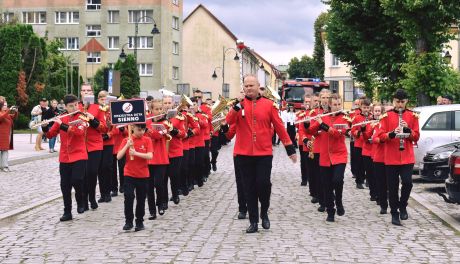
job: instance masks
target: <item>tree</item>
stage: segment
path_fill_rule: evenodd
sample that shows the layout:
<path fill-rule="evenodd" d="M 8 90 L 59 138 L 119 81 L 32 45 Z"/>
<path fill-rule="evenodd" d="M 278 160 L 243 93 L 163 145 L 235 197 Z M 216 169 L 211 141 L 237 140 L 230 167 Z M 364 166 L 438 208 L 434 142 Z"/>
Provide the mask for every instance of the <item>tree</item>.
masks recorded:
<path fill-rule="evenodd" d="M 140 79 L 139 74 L 134 55 L 130 54 L 126 57 L 125 62 L 118 60 L 114 68 L 120 71 L 120 89 L 125 98 L 131 98 L 140 94 Z"/>
<path fill-rule="evenodd" d="M 93 84 L 94 93 L 97 94 L 102 90 L 104 90 L 104 77 L 105 71 L 111 69 L 107 66 L 102 66 L 104 67 L 99 68 L 95 74 L 94 77 L 94 86 Z"/>
<path fill-rule="evenodd" d="M 292 58 L 288 65 L 289 67 L 287 71 L 290 77 L 293 78 L 298 78 L 315 77 L 315 70 L 316 70 L 314 62 L 312 58 L 306 55 L 303 55 L 300 60 L 296 57 Z"/>
<path fill-rule="evenodd" d="M 315 39 L 313 55 L 314 68 L 315 66 L 314 76 L 318 77 L 322 79 L 324 78 L 324 70 L 325 64 L 324 60 L 325 50 L 324 43 L 322 39 L 322 33 L 327 22 L 328 17 L 328 13 L 321 13 L 317 18 L 314 24 L 314 37 Z"/>

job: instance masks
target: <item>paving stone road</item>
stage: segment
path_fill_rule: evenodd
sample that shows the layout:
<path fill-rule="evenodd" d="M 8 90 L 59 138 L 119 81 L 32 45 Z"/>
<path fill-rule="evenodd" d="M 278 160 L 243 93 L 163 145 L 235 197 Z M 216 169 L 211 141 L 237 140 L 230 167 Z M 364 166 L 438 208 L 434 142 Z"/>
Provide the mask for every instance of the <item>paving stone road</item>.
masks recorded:
<path fill-rule="evenodd" d="M 272 176 L 273 185 L 270 211 L 271 229 L 267 231 L 260 228 L 258 234 L 245 234 L 244 231 L 248 224 L 248 220 L 236 220 L 237 210 L 236 193 L 231 154 L 231 147 L 224 147 L 219 157 L 218 172 L 212 174 L 204 187 L 195 190 L 178 205 L 170 205 L 166 214 L 153 221 L 145 220 L 146 230 L 139 232 L 123 232 L 123 197 L 116 197 L 111 204 L 101 204 L 97 210 L 77 215 L 74 208 L 74 221 L 60 223 L 59 218 L 62 213 L 62 200 L 55 201 L 15 217 L 0 221 L 0 263 L 220 263 L 432 263 L 460 263 L 460 237 L 424 208 L 411 200 L 409 209 L 410 219 L 403 222 L 403 227 L 391 226 L 389 215 L 381 216 L 375 203 L 369 201 L 367 190 L 356 190 L 352 178 L 347 172 L 344 194 L 345 216 L 336 217 L 336 223 L 325 223 L 326 214 L 317 212 L 316 207 L 307 200 L 307 188 L 300 186 L 299 165 L 292 165 L 282 147 L 276 147 Z M 55 190 L 57 183 L 50 183 L 50 189 Z M 58 178 L 56 168 L 51 174 Z"/>

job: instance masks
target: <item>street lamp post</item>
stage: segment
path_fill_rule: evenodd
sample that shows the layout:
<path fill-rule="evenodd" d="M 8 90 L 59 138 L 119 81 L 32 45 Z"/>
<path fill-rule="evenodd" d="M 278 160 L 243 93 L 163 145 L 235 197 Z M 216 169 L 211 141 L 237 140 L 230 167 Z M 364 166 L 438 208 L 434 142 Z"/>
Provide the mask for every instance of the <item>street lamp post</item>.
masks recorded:
<path fill-rule="evenodd" d="M 140 23 L 142 19 L 147 18 L 151 19 L 154 24 L 154 26 L 151 32 L 152 35 L 160 34 L 160 32 L 157 27 L 157 25 L 155 21 L 152 17 L 148 16 L 143 16 L 139 18 L 138 18 L 135 24 L 135 28 L 134 47 L 134 57 L 135 55 L 136 65 L 137 63 L 137 47 L 138 41 L 137 39 L 138 35 L 138 31 L 139 23 Z"/>
<path fill-rule="evenodd" d="M 119 58 L 122 62 L 125 61 L 125 60 L 127 56 L 125 52 L 124 51 L 124 47 L 127 45 L 132 45 L 130 44 L 132 43 L 128 42 L 124 44 L 123 44 L 121 49 L 121 53 L 119 54 Z"/>
<path fill-rule="evenodd" d="M 234 59 L 235 61 L 239 61 L 238 51 L 236 49 L 232 48 L 227 48 L 223 47 L 223 48 L 222 67 L 217 67 L 215 68 L 213 73 L 212 78 L 215 79 L 217 78 L 216 70 L 219 69 L 221 69 L 222 73 L 222 91 L 224 90 L 225 84 L 225 57 L 228 51 L 230 50 L 234 50 L 236 54 L 235 55 Z"/>

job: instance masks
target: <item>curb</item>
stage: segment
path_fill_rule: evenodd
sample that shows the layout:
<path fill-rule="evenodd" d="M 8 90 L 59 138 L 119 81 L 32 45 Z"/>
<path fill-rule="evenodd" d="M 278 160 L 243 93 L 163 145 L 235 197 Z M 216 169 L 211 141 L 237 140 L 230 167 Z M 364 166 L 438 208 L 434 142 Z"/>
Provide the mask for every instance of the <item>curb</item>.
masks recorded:
<path fill-rule="evenodd" d="M 34 156 L 21 158 L 13 159 L 8 161 L 9 165 L 12 166 L 21 164 L 33 161 L 45 159 L 54 157 L 58 157 L 59 153 L 60 152 L 57 152 L 53 153 L 49 153 L 41 155 Z"/>
<path fill-rule="evenodd" d="M 11 218 L 18 215 L 26 212 L 41 206 L 58 199 L 62 198 L 62 194 L 56 194 L 54 195 L 46 198 L 33 203 L 29 205 L 23 206 L 11 211 L 1 214 L 0 215 L 0 221 L 2 221 L 6 219 Z"/>
<path fill-rule="evenodd" d="M 439 218 L 450 227 L 455 230 L 455 231 L 460 233 L 460 223 L 452 217 L 437 207 L 431 204 L 418 194 L 416 193 L 411 193 L 411 198 L 419 204 L 427 209 L 432 213 Z"/>

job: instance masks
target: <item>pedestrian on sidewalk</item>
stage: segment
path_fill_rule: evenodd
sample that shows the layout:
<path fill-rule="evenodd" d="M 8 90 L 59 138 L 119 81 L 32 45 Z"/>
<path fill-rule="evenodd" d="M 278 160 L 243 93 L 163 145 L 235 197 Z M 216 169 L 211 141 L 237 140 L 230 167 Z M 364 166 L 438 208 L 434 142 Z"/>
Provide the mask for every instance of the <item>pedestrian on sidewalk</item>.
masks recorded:
<path fill-rule="evenodd" d="M 39 102 L 39 105 L 37 105 L 33 108 L 31 112 L 32 120 L 36 123 L 38 123 L 42 121 L 42 116 L 45 111 L 46 113 L 48 102 L 46 98 L 41 98 Z M 37 151 L 44 150 L 44 149 L 41 144 L 42 144 L 43 134 L 42 127 L 38 125 L 37 130 L 38 134 L 36 138 L 35 146 L 35 150 Z"/>
<path fill-rule="evenodd" d="M 8 151 L 13 149 L 13 135 L 14 119 L 16 119 L 18 115 L 17 108 L 14 107 L 8 108 L 7 102 L 4 96 L 0 96 L 0 170 L 5 172 L 9 172 L 8 159 L 8 155 L 9 155 Z"/>
<path fill-rule="evenodd" d="M 57 100 L 53 99 L 52 101 L 51 99 L 51 104 L 49 108 L 42 114 L 43 120 L 46 120 L 51 119 L 59 115 L 59 112 L 57 108 L 58 103 Z M 55 148 L 55 145 L 57 137 L 52 137 L 54 138 L 49 139 L 48 144 L 49 142 L 49 152 L 52 153 L 56 152 L 54 148 Z M 54 122 L 50 122 L 48 125 L 48 128 L 51 128 L 53 126 Z"/>

